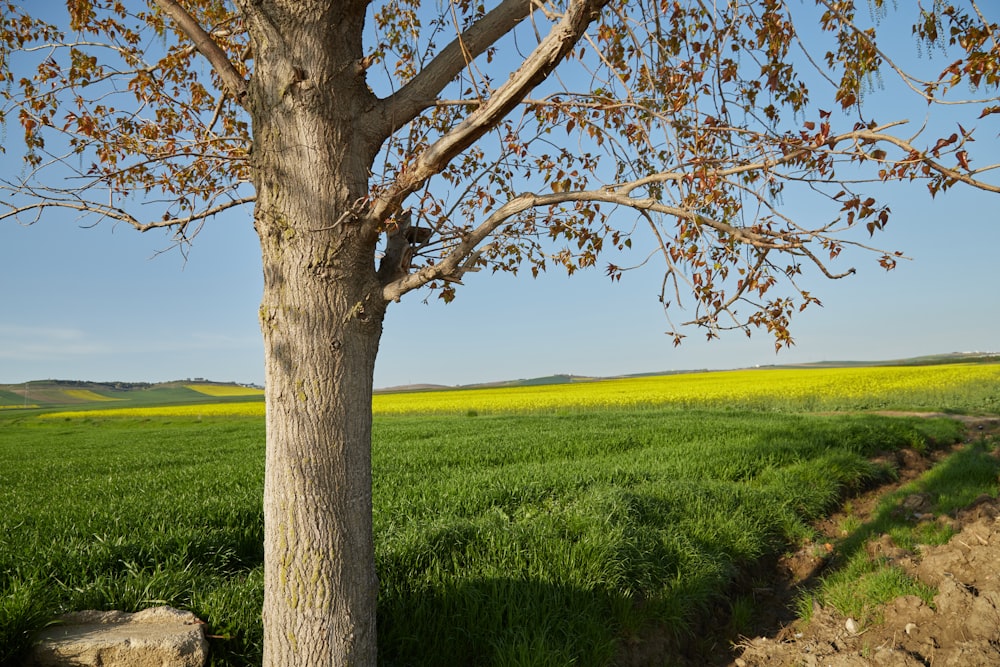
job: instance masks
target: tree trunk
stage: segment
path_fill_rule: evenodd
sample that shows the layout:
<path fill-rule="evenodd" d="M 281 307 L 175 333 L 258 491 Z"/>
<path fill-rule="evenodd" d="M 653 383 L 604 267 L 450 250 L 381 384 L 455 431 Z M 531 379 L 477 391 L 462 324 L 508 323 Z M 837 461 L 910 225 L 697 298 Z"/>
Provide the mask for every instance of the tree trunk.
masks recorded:
<path fill-rule="evenodd" d="M 264 301 L 273 303 L 264 319 L 266 356 L 267 442 L 264 507 L 265 531 L 265 665 L 375 665 L 375 604 L 377 592 L 372 533 L 371 459 L 370 455 L 372 376 L 380 329 L 380 316 L 370 315 L 366 321 L 359 320 L 340 291 L 322 280 L 307 279 L 281 281 L 282 288 L 269 279 Z"/>
<path fill-rule="evenodd" d="M 381 314 L 355 311 L 354 305 L 365 301 L 344 295 L 344 290 L 324 279 L 305 276 L 275 280 L 279 267 L 272 267 L 264 300 L 268 304 L 264 318 L 266 356 L 267 442 L 264 507 L 265 537 L 264 665 L 375 665 L 375 605 L 377 594 L 372 532 L 371 460 L 370 456 L 372 376 L 381 325 Z"/>
<path fill-rule="evenodd" d="M 329 9 L 320 11 L 309 2 L 273 2 L 248 14 L 256 66 L 248 101 L 253 123 L 253 176 L 257 194 L 255 225 L 261 240 L 265 288 L 260 315 L 265 345 L 267 444 L 264 501 L 265 539 L 264 666 L 374 665 L 376 661 L 375 612 L 377 590 L 372 533 L 371 459 L 371 408 L 373 371 L 385 308 L 374 266 L 376 232 L 357 223 L 351 208 L 368 194 L 368 177 L 377 146 L 357 126 L 372 95 L 351 63 L 360 57 L 362 29 L 349 13 L 363 21 L 364 11 Z"/>

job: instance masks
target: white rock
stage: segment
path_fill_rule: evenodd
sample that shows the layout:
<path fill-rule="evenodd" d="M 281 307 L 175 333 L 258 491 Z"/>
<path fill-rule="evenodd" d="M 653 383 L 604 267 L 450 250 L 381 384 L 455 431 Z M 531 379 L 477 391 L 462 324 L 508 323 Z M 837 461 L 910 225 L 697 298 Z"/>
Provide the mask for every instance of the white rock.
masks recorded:
<path fill-rule="evenodd" d="M 856 621 L 852 618 L 848 618 L 845 623 L 845 629 L 852 634 L 857 634 L 858 630 L 858 626 Z"/>
<path fill-rule="evenodd" d="M 59 618 L 59 624 L 46 629 L 39 636 L 32 655 L 32 664 L 41 667 L 185 667 L 202 667 L 207 660 L 208 644 L 204 635 L 203 624 L 191 612 L 184 612 L 168 607 L 156 607 L 132 614 L 118 611 L 87 611 L 68 614 Z"/>

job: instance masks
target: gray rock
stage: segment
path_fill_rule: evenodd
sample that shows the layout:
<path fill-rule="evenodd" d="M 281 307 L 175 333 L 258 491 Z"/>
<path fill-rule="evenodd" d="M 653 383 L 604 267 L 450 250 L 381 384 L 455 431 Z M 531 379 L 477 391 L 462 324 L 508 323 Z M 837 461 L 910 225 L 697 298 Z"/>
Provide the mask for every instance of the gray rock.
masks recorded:
<path fill-rule="evenodd" d="M 40 634 L 32 654 L 32 664 L 38 667 L 161 667 L 202 667 L 207 660 L 208 646 L 201 621 L 191 613 L 164 606 L 144 610 L 133 614 L 117 611 L 89 611 L 77 612 L 60 616 L 57 623 Z"/>

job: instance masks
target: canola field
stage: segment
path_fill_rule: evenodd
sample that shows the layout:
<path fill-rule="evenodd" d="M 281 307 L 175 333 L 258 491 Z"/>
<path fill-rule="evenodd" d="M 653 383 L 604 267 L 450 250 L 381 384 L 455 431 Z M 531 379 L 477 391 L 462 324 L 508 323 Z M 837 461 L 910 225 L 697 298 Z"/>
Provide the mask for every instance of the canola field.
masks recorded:
<path fill-rule="evenodd" d="M 824 409 L 876 409 L 930 407 L 941 410 L 953 404 L 968 406 L 967 395 L 984 393 L 985 400 L 1000 387 L 1000 365 L 958 365 L 939 366 L 807 369 L 768 369 L 693 373 L 568 384 L 507 388 L 378 395 L 375 400 L 376 414 L 436 414 L 475 411 L 482 413 L 533 412 L 564 409 L 603 408 L 620 409 L 658 407 L 753 409 L 772 409 L 784 407 L 797 410 Z"/>
<path fill-rule="evenodd" d="M 949 364 L 943 365 L 842 368 L 762 369 L 693 373 L 545 385 L 375 394 L 372 411 L 377 415 L 525 414 L 598 409 L 623 409 L 676 408 L 784 411 L 895 410 L 971 411 L 994 412 L 1000 409 L 1000 364 Z M 263 416 L 264 402 L 204 403 L 185 405 L 115 408 L 49 413 L 52 418 L 88 416 L 191 416 L 196 417 Z M 227 392 L 237 389 L 262 395 L 260 390 L 226 387 Z M 237 394 L 221 393 L 218 397 L 230 397 Z M 209 393 L 203 384 L 196 390 Z"/>
<path fill-rule="evenodd" d="M 186 388 L 202 394 L 214 397 L 235 397 L 258 396 L 263 396 L 263 390 L 249 387 L 230 385 L 195 384 L 185 385 Z"/>
<path fill-rule="evenodd" d="M 94 391 L 83 389 L 66 389 L 62 391 L 66 396 L 79 401 L 97 401 L 102 402 L 119 400 L 118 399 L 101 395 Z"/>

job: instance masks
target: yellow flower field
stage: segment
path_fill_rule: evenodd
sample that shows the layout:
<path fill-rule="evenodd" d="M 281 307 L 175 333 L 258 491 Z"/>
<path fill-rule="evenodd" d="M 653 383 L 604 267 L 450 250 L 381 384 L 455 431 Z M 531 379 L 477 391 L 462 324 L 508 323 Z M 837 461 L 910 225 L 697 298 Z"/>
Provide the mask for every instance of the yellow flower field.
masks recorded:
<path fill-rule="evenodd" d="M 568 409 L 624 409 L 658 407 L 772 410 L 856 410 L 906 406 L 938 410 L 968 405 L 970 395 L 973 403 L 996 402 L 1000 391 L 1000 364 L 954 364 L 925 366 L 785 369 L 762 369 L 695 373 L 549 385 L 384 394 L 374 396 L 373 407 L 375 415 L 479 414 L 538 412 Z M 45 417 L 96 416 L 263 416 L 263 401 L 233 403 L 214 403 L 58 412 Z"/>
<path fill-rule="evenodd" d="M 877 406 L 886 398 L 909 394 L 933 395 L 943 392 L 952 392 L 971 383 L 994 382 L 1000 393 L 1000 365 L 953 364 L 932 366 L 783 369 L 761 369 L 680 374 L 577 383 L 507 388 L 462 390 L 376 395 L 374 405 L 376 414 L 449 413 L 472 411 L 488 413 L 538 411 L 567 408 L 625 408 L 663 406 L 729 408 L 759 408 L 794 403 L 804 410 L 836 402 L 854 404 L 859 408 Z"/>
<path fill-rule="evenodd" d="M 244 387 L 232 385 L 192 384 L 190 385 L 185 385 L 186 388 L 208 396 L 217 397 L 259 396 L 263 396 L 263 390 L 250 387 Z"/>
<path fill-rule="evenodd" d="M 115 401 L 120 399 L 104 396 L 93 391 L 84 389 L 66 389 L 62 392 L 70 398 L 85 401 Z"/>
<path fill-rule="evenodd" d="M 129 407 L 91 410 L 64 411 L 42 414 L 39 418 L 104 417 L 219 417 L 242 416 L 264 416 L 264 402 L 235 402 L 233 403 L 200 403 L 180 405 Z"/>

